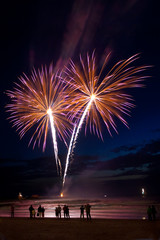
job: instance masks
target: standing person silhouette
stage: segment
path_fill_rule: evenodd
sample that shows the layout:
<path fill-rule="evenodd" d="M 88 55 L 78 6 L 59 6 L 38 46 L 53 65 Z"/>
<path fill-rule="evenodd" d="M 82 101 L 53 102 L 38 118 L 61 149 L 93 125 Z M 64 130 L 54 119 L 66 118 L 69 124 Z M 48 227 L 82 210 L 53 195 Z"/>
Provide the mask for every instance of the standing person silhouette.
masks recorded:
<path fill-rule="evenodd" d="M 85 206 L 81 205 L 80 210 L 80 218 L 84 218 L 84 207 Z"/>
<path fill-rule="evenodd" d="M 35 219 L 36 213 L 34 208 L 33 207 L 32 213 L 32 217 L 34 217 Z"/>
<path fill-rule="evenodd" d="M 70 207 L 66 206 L 66 217 L 69 218 L 70 218 L 69 212 L 69 208 Z"/>
<path fill-rule="evenodd" d="M 45 209 L 46 208 L 42 207 L 41 206 L 42 218 L 44 218 L 44 215 Z"/>
<path fill-rule="evenodd" d="M 57 210 L 58 208 L 58 217 L 61 218 L 61 206 L 59 204 Z"/>
<path fill-rule="evenodd" d="M 66 211 L 67 211 L 67 207 L 68 206 L 64 205 L 63 210 L 64 214 L 64 218 L 68 217 L 67 216 Z"/>
<path fill-rule="evenodd" d="M 85 208 L 86 210 L 86 212 L 87 220 L 91 220 L 91 216 L 90 212 L 91 206 L 90 204 L 87 204 Z"/>
<path fill-rule="evenodd" d="M 156 220 L 156 213 L 157 213 L 156 209 L 154 205 L 153 204 L 151 208 L 152 212 L 152 219 L 155 220 Z"/>
<path fill-rule="evenodd" d="M 38 208 L 38 213 L 39 217 L 42 217 L 42 208 L 40 204 Z"/>
<path fill-rule="evenodd" d="M 57 208 L 56 206 L 55 211 L 56 218 L 59 218 L 59 214 L 58 207 Z"/>
<path fill-rule="evenodd" d="M 151 206 L 148 206 L 147 213 L 149 222 L 150 221 L 152 220 L 152 210 Z"/>
<path fill-rule="evenodd" d="M 29 207 L 30 217 L 31 219 L 32 217 L 32 212 L 34 209 L 32 205 Z"/>

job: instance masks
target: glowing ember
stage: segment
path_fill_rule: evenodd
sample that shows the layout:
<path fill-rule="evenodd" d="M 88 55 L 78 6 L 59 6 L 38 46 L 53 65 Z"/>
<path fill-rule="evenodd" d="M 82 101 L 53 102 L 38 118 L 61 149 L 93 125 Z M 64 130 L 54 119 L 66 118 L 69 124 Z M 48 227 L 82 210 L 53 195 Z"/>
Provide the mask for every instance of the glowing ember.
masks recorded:
<path fill-rule="evenodd" d="M 60 197 L 63 197 L 64 196 L 62 192 L 60 195 Z"/>
<path fill-rule="evenodd" d="M 22 196 L 21 192 L 19 192 L 18 199 L 21 200 L 22 200 L 23 196 Z"/>

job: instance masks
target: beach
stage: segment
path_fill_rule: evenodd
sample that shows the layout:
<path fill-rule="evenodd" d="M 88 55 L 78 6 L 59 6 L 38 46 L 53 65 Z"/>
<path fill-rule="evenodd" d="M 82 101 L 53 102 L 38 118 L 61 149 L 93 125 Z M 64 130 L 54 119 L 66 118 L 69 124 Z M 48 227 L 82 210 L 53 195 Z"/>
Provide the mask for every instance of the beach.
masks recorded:
<path fill-rule="evenodd" d="M 34 240 L 54 240 L 52 239 L 61 240 L 78 240 L 82 239 L 87 240 L 99 240 L 103 239 L 110 240 L 124 240 L 133 239 L 140 240 L 144 239 L 148 240 L 153 239 L 157 240 L 160 239 L 160 220 L 153 221 L 143 220 L 112 219 L 94 219 L 90 220 L 82 219 L 64 219 L 46 218 L 42 219 L 18 218 L 0 218 L 0 240 L 29 240 L 27 239 Z"/>
<path fill-rule="evenodd" d="M 105 199 L 101 200 L 81 199 L 54 199 L 45 198 L 41 199 L 28 199 L 21 201 L 13 200 L 15 201 L 6 201 L 0 203 L 0 240 L 41 240 L 49 240 L 53 239 L 58 240 L 63 239 L 70 240 L 100 240 L 104 239 L 115 240 L 126 240 L 130 239 L 137 240 L 152 240 L 150 239 L 160 240 L 160 205 L 159 200 L 137 199 Z M 44 218 L 36 217 L 30 220 L 29 207 L 32 204 L 36 211 L 41 204 L 45 209 L 45 214 Z M 80 206 L 85 204 L 89 202 L 91 206 L 91 212 L 92 220 L 87 220 L 85 215 L 85 219 L 80 219 Z M 155 204 L 157 211 L 157 221 L 147 221 L 147 206 Z M 70 210 L 70 219 L 64 219 L 63 210 L 64 203 L 68 205 Z M 57 219 L 55 215 L 55 209 L 59 204 L 62 209 L 62 219 Z M 11 204 L 14 204 L 14 218 L 11 218 Z"/>
<path fill-rule="evenodd" d="M 29 218 L 29 206 L 32 205 L 37 213 L 39 205 L 43 206 L 45 209 L 45 218 L 55 218 L 55 209 L 59 204 L 62 209 L 62 217 L 63 215 L 63 206 L 66 205 L 69 207 L 70 217 L 79 219 L 80 215 L 80 209 L 81 205 L 85 206 L 88 202 L 91 206 L 91 214 L 94 219 L 147 219 L 147 210 L 148 206 L 154 204 L 157 210 L 157 219 L 160 219 L 160 199 L 153 200 L 155 199 L 131 199 L 127 198 L 123 199 L 122 198 L 110 199 L 75 199 L 71 198 L 69 199 L 65 198 L 61 199 L 47 198 L 43 198 L 41 199 L 27 199 L 20 201 L 16 200 L 10 201 L 0 202 L 0 217 L 10 217 L 11 213 L 11 205 L 14 205 L 14 216 L 24 218 L 24 217 Z"/>

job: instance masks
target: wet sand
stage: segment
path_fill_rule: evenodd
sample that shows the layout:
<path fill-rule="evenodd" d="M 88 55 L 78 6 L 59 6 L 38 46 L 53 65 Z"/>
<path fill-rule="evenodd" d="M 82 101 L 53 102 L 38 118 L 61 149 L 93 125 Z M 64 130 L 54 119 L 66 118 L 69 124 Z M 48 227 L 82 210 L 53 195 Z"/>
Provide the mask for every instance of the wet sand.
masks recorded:
<path fill-rule="evenodd" d="M 0 218 L 0 240 L 34 240 L 62 240 L 101 240 L 103 239 L 108 240 L 126 240 L 131 239 L 138 240 L 142 239 L 148 240 L 152 239 L 159 240 L 160 238 L 160 220 L 155 221 L 141 220 L 111 219 L 92 219 L 91 221 L 84 219 L 58 219 L 46 218 L 42 219 L 16 218 Z"/>
<path fill-rule="evenodd" d="M 45 218 L 55 218 L 55 209 L 59 204 L 62 209 L 64 205 L 68 205 L 70 210 L 70 215 L 72 219 L 80 217 L 80 206 L 90 203 L 91 207 L 91 214 L 94 219 L 147 219 L 147 210 L 148 206 L 154 204 L 156 208 L 157 212 L 157 219 L 160 219 L 160 200 L 148 199 L 134 199 L 129 198 L 123 199 L 119 198 L 113 199 L 87 199 L 89 200 L 83 199 L 72 199 L 74 198 L 66 199 L 55 199 L 44 198 L 40 199 L 28 199 L 21 201 L 17 201 L 19 200 L 4 202 L 0 202 L 0 217 L 10 217 L 11 213 L 11 206 L 13 203 L 15 212 L 14 217 L 29 218 L 29 206 L 32 205 L 37 212 L 39 205 L 43 206 L 45 209 Z M 62 211 L 62 217 L 63 215 L 63 210 Z M 85 216 L 86 218 L 86 213 Z"/>

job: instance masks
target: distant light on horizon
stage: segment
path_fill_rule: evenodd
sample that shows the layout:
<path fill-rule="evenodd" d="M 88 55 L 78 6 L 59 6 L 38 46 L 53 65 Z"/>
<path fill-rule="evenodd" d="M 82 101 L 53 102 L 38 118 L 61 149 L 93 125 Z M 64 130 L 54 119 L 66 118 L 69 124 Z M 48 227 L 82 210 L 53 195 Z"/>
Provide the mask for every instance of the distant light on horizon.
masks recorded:
<path fill-rule="evenodd" d="M 145 189 L 143 187 L 142 189 L 142 195 L 146 194 L 145 193 Z"/>

